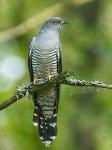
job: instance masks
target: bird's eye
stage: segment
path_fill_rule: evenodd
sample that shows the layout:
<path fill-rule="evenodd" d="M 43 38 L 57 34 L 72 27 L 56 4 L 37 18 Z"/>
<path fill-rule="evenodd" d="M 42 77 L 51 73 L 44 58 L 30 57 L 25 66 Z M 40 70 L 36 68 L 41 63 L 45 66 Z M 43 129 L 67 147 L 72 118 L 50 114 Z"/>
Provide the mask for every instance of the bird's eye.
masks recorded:
<path fill-rule="evenodd" d="M 52 21 L 52 24 L 57 24 L 57 22 L 56 21 Z"/>

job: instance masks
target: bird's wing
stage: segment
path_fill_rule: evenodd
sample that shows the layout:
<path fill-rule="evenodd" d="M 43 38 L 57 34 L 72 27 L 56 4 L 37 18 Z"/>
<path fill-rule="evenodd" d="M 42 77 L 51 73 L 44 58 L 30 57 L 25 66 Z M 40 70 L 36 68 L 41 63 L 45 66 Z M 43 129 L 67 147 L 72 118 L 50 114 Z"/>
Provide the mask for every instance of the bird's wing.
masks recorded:
<path fill-rule="evenodd" d="M 29 48 L 28 59 L 28 65 L 30 78 L 30 81 L 33 82 L 33 73 L 32 60 L 33 47 L 32 46 L 33 38 Z"/>
<path fill-rule="evenodd" d="M 57 72 L 58 74 L 62 73 L 62 52 L 61 48 L 62 50 L 61 46 L 61 42 L 59 45 L 59 50 L 57 52 Z M 56 114 L 58 112 L 58 108 L 60 97 L 60 85 L 58 84 L 55 86 L 56 90 L 55 88 L 57 96 L 56 99 L 56 103 L 55 101 L 57 109 L 57 110 Z"/>
<path fill-rule="evenodd" d="M 57 51 L 57 70 L 58 74 L 62 73 L 62 53 L 61 42 L 59 45 L 59 51 Z"/>

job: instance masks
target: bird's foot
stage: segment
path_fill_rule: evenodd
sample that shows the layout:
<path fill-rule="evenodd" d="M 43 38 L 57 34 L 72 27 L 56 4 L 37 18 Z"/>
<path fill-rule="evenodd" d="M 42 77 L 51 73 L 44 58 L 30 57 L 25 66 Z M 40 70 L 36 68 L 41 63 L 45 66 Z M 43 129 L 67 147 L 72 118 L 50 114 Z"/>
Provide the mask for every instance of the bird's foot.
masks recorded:
<path fill-rule="evenodd" d="M 34 83 L 36 83 L 39 79 L 39 77 L 34 77 L 33 82 Z"/>
<path fill-rule="evenodd" d="M 48 80 L 51 80 L 52 76 L 50 73 L 48 76 Z"/>
<path fill-rule="evenodd" d="M 48 80 L 52 80 L 50 79 L 54 76 L 53 75 L 52 76 L 50 70 L 47 75 L 48 79 Z"/>

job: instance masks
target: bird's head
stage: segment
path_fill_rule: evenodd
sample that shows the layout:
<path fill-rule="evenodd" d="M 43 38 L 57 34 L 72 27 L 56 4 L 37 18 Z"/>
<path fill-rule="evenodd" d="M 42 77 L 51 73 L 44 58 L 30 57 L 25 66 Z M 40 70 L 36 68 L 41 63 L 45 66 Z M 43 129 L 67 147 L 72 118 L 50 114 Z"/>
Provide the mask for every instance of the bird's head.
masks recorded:
<path fill-rule="evenodd" d="M 51 18 L 50 18 L 47 20 L 45 22 L 43 26 L 43 27 L 52 29 L 56 30 L 60 30 L 64 25 L 64 24 L 68 24 L 69 23 L 65 21 L 60 17 L 53 17 Z"/>

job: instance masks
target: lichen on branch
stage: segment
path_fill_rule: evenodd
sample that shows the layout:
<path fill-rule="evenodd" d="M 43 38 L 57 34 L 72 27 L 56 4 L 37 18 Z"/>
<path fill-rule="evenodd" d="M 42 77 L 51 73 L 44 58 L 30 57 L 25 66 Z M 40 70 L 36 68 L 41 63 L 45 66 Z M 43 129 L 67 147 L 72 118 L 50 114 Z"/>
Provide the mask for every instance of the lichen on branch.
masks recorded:
<path fill-rule="evenodd" d="M 54 76 L 49 80 L 48 77 L 43 77 L 39 79 L 34 83 L 29 83 L 17 88 L 14 93 L 13 96 L 12 96 L 1 104 L 0 105 L 0 110 L 2 110 L 6 108 L 12 104 L 26 96 L 28 92 L 30 95 L 33 94 L 36 90 L 36 92 L 40 92 L 45 90 L 49 90 L 48 89 L 53 87 L 57 84 L 62 84 L 72 86 L 78 86 L 82 87 L 86 86 L 93 87 L 103 88 L 112 89 L 112 85 L 110 84 L 106 84 L 101 81 L 92 81 L 80 80 L 68 78 L 69 77 L 73 76 L 75 74 L 73 73 L 68 72 L 64 72 L 60 74 L 58 74 Z"/>

